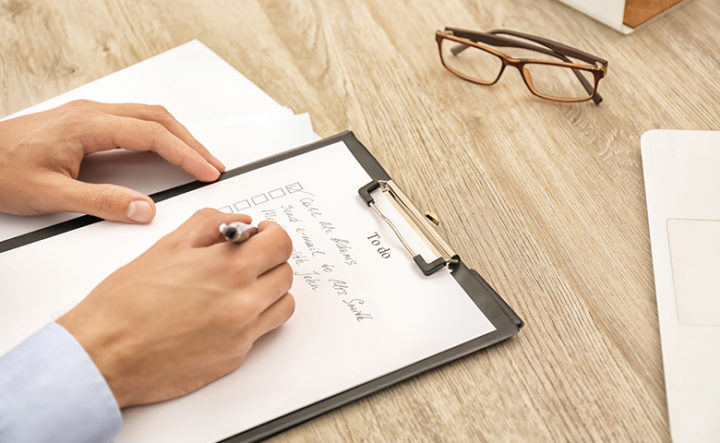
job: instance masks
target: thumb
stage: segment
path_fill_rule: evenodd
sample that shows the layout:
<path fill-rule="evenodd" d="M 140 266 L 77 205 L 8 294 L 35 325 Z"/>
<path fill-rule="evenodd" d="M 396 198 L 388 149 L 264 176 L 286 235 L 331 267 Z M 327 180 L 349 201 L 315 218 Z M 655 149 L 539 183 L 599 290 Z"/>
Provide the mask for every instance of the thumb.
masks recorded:
<path fill-rule="evenodd" d="M 57 210 L 64 211 L 80 212 L 106 219 L 119 222 L 144 224 L 149 223 L 155 216 L 155 205 L 151 198 L 137 191 L 122 186 L 107 184 L 94 184 L 78 181 L 68 177 L 64 177 L 55 181 L 54 188 L 58 191 L 54 193 L 57 197 Z"/>

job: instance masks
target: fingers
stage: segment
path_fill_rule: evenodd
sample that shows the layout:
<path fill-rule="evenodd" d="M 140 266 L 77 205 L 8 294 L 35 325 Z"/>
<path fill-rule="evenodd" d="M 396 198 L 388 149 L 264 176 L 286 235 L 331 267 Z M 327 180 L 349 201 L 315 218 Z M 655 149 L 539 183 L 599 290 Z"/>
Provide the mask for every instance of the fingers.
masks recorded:
<path fill-rule="evenodd" d="M 154 151 L 170 163 L 178 166 L 201 181 L 214 181 L 219 177 L 220 171 L 189 146 L 160 123 L 97 112 L 89 115 L 86 121 L 82 122 L 82 131 L 85 135 L 83 144 L 86 153 L 112 149 L 119 147 L 135 151 Z"/>
<path fill-rule="evenodd" d="M 249 282 L 240 283 L 236 281 L 230 285 L 235 288 L 227 294 L 231 300 L 224 307 L 225 311 L 229 312 L 231 324 L 235 328 L 245 330 L 250 325 L 250 339 L 255 340 L 257 336 L 253 332 L 252 326 L 260 316 L 280 299 L 287 294 L 292 284 L 293 274 L 292 269 L 288 263 L 284 263 L 260 277 Z M 220 278 L 217 282 L 224 280 Z"/>
<path fill-rule="evenodd" d="M 252 219 L 249 215 L 225 213 L 212 208 L 205 208 L 196 212 L 184 223 L 166 237 L 176 245 L 186 247 L 204 247 L 225 241 L 225 237 L 220 233 L 219 228 L 220 224 L 235 222 L 251 223 Z"/>
<path fill-rule="evenodd" d="M 294 312 L 295 308 L 295 300 L 291 293 L 286 293 L 259 315 L 258 319 L 253 329 L 256 337 L 258 338 L 288 321 Z"/>
<path fill-rule="evenodd" d="M 238 245 L 233 244 L 223 245 L 232 249 L 239 262 L 255 275 L 260 275 L 272 269 L 285 262 L 289 259 L 292 252 L 292 241 L 284 229 L 274 222 L 263 221 L 258 226 L 258 233 L 243 243 Z"/>
<path fill-rule="evenodd" d="M 162 125 L 170 132 L 199 154 L 219 171 L 224 171 L 225 167 L 223 163 L 209 152 L 169 111 L 162 106 L 158 105 L 153 105 L 130 103 L 125 103 L 113 104 L 96 102 L 87 100 L 83 100 L 77 104 L 88 107 L 112 115 L 156 122 Z"/>
<path fill-rule="evenodd" d="M 260 276 L 254 281 L 248 289 L 251 294 L 253 294 L 255 308 L 258 314 L 264 311 L 290 290 L 293 280 L 293 271 L 289 263 L 285 262 Z"/>
<path fill-rule="evenodd" d="M 63 175 L 48 175 L 43 184 L 50 191 L 51 199 L 46 200 L 46 210 L 50 212 L 58 211 L 81 212 L 101 218 L 120 222 L 146 224 L 154 218 L 155 208 L 154 202 L 147 196 L 137 191 L 117 185 L 84 183 Z"/>

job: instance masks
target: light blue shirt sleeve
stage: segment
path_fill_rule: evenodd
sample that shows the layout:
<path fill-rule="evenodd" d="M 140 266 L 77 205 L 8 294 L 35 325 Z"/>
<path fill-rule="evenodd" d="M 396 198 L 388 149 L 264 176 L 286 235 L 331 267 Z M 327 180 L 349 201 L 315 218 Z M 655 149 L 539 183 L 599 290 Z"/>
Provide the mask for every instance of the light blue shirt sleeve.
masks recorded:
<path fill-rule="evenodd" d="M 122 422 L 120 411 L 113 395 L 104 378 L 85 351 L 69 332 L 56 323 L 50 323 L 0 358 L 0 442 L 109 442 L 119 433 Z"/>

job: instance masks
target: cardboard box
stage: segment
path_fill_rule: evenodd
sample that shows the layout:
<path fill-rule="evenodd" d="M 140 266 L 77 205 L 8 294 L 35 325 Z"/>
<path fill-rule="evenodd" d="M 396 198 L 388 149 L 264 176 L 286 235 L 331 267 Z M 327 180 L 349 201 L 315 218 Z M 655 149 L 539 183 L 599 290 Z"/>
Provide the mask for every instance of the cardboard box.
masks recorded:
<path fill-rule="evenodd" d="M 690 0 L 559 0 L 562 2 L 615 29 L 625 34 L 629 34 L 642 25 L 675 9 Z"/>

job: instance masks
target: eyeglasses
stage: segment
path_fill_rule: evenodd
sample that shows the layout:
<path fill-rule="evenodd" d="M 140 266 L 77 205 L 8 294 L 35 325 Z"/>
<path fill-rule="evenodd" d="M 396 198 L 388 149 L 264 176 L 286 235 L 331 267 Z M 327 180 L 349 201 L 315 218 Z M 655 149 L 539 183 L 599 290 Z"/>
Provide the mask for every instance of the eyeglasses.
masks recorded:
<path fill-rule="evenodd" d="M 492 85 L 497 82 L 508 65 L 518 68 L 528 89 L 535 95 L 544 99 L 560 102 L 578 102 L 592 100 L 597 106 L 603 99 L 597 92 L 599 81 L 606 75 L 608 62 L 598 57 L 555 41 L 514 31 L 500 29 L 487 32 L 478 32 L 445 26 L 445 30 L 437 30 L 435 36 L 443 66 L 458 77 L 480 85 Z M 544 54 L 559 60 L 548 60 L 532 58 L 514 58 L 488 45 L 523 49 L 533 51 L 533 55 Z M 588 63 L 574 63 L 571 58 Z"/>

